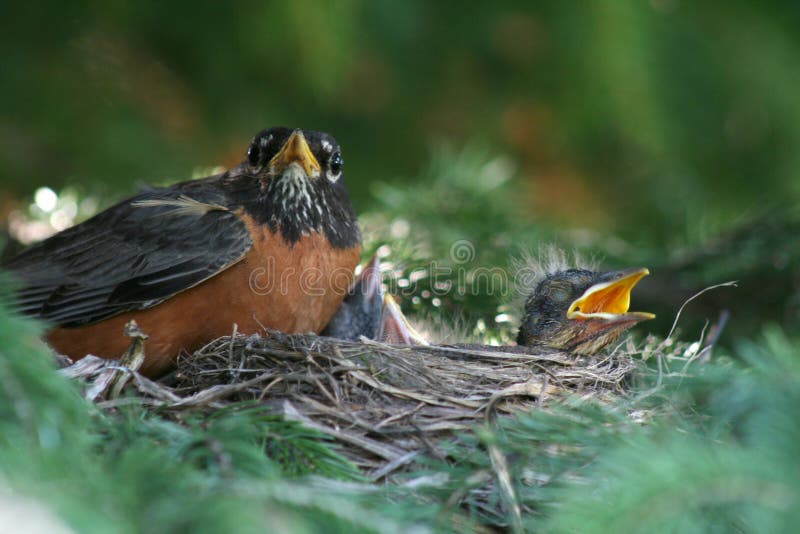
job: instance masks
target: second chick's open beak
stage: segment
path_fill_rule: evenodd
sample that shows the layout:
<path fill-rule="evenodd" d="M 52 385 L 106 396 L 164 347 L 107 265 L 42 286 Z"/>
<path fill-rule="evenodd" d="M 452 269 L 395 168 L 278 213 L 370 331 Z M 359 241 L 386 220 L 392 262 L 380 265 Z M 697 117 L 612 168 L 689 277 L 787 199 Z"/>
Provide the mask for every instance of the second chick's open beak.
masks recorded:
<path fill-rule="evenodd" d="M 385 294 L 384 296 L 382 316 L 378 339 L 383 342 L 410 346 L 419 345 L 429 345 L 429 342 L 420 334 L 416 331 L 402 312 L 400 307 L 390 294 Z"/>
<path fill-rule="evenodd" d="M 649 270 L 645 268 L 636 268 L 605 273 L 600 277 L 599 281 L 587 289 L 579 298 L 572 302 L 567 311 L 567 318 L 575 320 L 599 319 L 611 322 L 637 322 L 654 318 L 655 314 L 644 312 L 629 312 L 631 290 L 641 278 L 649 274 Z"/>
<path fill-rule="evenodd" d="M 319 176 L 321 168 L 319 163 L 312 152 L 301 130 L 297 129 L 292 132 L 289 138 L 280 150 L 269 162 L 270 167 L 276 174 L 280 174 L 293 163 L 299 164 L 308 177 L 315 177 Z"/>

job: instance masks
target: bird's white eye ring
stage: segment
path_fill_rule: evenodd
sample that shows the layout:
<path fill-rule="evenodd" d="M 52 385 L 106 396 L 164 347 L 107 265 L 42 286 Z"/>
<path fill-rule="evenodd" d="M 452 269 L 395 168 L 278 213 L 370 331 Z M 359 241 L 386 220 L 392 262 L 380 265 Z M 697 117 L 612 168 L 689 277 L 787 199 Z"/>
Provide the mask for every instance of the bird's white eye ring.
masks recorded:
<path fill-rule="evenodd" d="M 343 164 L 343 159 L 341 153 L 338 151 L 332 155 L 329 161 L 328 167 L 330 169 L 327 174 L 328 178 L 331 182 L 336 182 L 341 176 L 341 171 Z"/>

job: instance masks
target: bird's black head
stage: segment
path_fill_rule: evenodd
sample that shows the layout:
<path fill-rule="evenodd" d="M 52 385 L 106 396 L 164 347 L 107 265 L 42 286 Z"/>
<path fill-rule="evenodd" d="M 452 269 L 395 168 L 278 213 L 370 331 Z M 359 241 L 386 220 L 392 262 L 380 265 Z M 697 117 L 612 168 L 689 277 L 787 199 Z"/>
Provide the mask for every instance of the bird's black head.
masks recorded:
<path fill-rule="evenodd" d="M 582 269 L 568 269 L 547 275 L 536 287 L 526 300 L 524 316 L 520 327 L 517 341 L 519 345 L 545 345 L 582 354 L 591 354 L 617 339 L 621 333 L 640 321 L 653 318 L 652 314 L 641 312 L 628 312 L 631 291 L 638 280 L 650 273 L 645 267 L 625 270 L 601 273 Z"/>
<path fill-rule="evenodd" d="M 229 173 L 233 180 L 248 182 L 249 187 L 242 202 L 248 212 L 259 222 L 267 224 L 292 244 L 302 235 L 313 231 L 323 231 L 334 246 L 342 248 L 353 246 L 361 240 L 349 197 L 344 183 L 342 150 L 335 139 L 328 134 L 315 131 L 274 127 L 262 131 L 255 136 L 247 151 L 245 161 Z"/>
<path fill-rule="evenodd" d="M 288 177 L 303 178 L 310 181 L 316 179 L 323 178 L 330 183 L 338 183 L 342 176 L 343 159 L 341 149 L 335 139 L 327 133 L 281 127 L 274 127 L 262 131 L 255 136 L 247 152 L 247 164 L 254 170 L 264 170 L 271 178 L 278 179 Z"/>

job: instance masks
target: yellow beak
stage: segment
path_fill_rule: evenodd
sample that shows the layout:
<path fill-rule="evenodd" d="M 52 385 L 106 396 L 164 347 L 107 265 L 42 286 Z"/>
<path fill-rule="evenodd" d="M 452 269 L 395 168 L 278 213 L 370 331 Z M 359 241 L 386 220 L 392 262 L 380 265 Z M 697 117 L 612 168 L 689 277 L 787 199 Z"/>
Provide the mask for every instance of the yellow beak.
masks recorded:
<path fill-rule="evenodd" d="M 629 312 L 631 290 L 641 278 L 649 274 L 649 270 L 645 268 L 636 268 L 623 271 L 614 272 L 604 275 L 605 279 L 595 284 L 585 291 L 583 295 L 572 303 L 567 312 L 567 317 L 571 319 L 581 319 L 596 318 L 609 320 L 627 318 L 641 320 L 653 319 L 655 315 L 645 312 Z"/>
<path fill-rule="evenodd" d="M 270 161 L 270 166 L 276 173 L 280 173 L 293 163 L 297 163 L 301 166 L 308 177 L 315 177 L 319 175 L 321 168 L 317 160 L 311 151 L 309 146 L 301 130 L 296 128 L 289 138 L 280 150 Z"/>

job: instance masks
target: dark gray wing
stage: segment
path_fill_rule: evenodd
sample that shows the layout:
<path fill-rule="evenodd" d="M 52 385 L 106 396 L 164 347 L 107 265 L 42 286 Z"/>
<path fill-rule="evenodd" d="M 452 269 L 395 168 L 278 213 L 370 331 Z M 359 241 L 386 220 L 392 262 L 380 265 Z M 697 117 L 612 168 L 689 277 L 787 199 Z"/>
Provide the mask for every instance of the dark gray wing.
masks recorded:
<path fill-rule="evenodd" d="M 59 233 L 31 247 L 2 266 L 21 282 L 22 287 L 16 294 L 16 307 L 22 312 L 64 327 L 86 325 L 126 311 L 146 309 L 217 274 L 240 260 L 253 245 L 246 226 L 226 204 L 225 197 L 209 180 L 177 185 L 172 188 L 145 191 L 108 209 L 83 223 Z"/>

